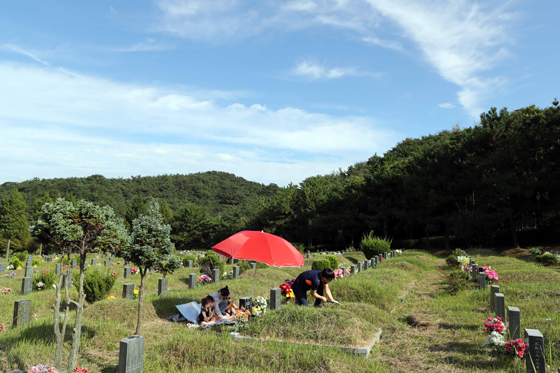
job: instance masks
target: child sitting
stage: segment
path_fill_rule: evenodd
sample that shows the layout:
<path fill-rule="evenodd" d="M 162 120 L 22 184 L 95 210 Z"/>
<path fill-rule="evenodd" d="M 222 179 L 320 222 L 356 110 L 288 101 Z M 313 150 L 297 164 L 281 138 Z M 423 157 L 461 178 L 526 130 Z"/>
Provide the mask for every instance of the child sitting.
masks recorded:
<path fill-rule="evenodd" d="M 238 308 L 235 304 L 235 303 L 231 301 L 231 296 L 228 294 L 226 298 L 228 304 L 225 310 L 226 313 L 232 316 L 235 315 Z"/>
<path fill-rule="evenodd" d="M 209 325 L 217 321 L 222 320 L 215 314 L 214 307 L 214 300 L 212 296 L 207 296 L 201 300 L 201 312 L 198 317 L 198 323 L 202 326 Z"/>

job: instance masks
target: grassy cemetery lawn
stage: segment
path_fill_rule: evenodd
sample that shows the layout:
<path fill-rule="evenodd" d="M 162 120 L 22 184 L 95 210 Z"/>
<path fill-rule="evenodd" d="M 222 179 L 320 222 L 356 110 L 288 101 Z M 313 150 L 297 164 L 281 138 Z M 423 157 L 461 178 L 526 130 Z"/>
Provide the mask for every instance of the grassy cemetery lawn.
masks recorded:
<path fill-rule="evenodd" d="M 167 318 L 178 313 L 175 306 L 193 301 L 200 302 L 201 298 L 228 284 L 233 298 L 250 297 L 255 271 L 248 270 L 239 277 L 188 289 L 189 273 L 198 273 L 198 268 L 183 268 L 168 277 L 168 291 L 166 296 L 157 296 L 159 274 L 149 277 L 142 333 L 146 343 L 144 371 L 152 373 L 169 372 L 423 372 L 526 372 L 525 361 L 515 362 L 499 360 L 480 347 L 488 337 L 482 325 L 488 317 L 496 316 L 490 309 L 490 291 L 462 290 L 455 294 L 447 293 L 445 275 L 453 271 L 442 258 L 411 249 L 400 256 L 386 260 L 373 269 L 369 269 L 350 277 L 333 281 L 330 286 L 334 297 L 341 305 L 329 305 L 324 309 L 297 307 L 291 304 L 255 318 L 241 331 L 241 335 L 266 341 L 262 343 L 233 341 L 229 333 L 235 330 L 235 326 L 220 326 L 208 329 L 187 328 L 185 323 L 171 323 Z M 470 253 L 479 265 L 492 266 L 500 276 L 497 284 L 505 297 L 506 306 L 519 307 L 521 314 L 521 328 L 539 329 L 544 336 L 547 362 L 554 373 L 560 362 L 560 270 L 548 267 L 486 251 L 484 256 Z M 15 271 L 16 279 L 0 277 L 0 288 L 11 288 L 13 292 L 0 295 L 0 323 L 7 325 L 0 333 L 0 372 L 19 368 L 26 370 L 39 363 L 52 363 L 54 352 L 52 329 L 54 290 L 35 291 L 26 295 L 20 295 L 23 270 L 13 271 L 0 272 L 1 277 Z M 137 300 L 122 299 L 123 284 L 128 283 L 139 285 L 139 274 L 123 279 L 124 265 L 116 265 L 117 258 L 114 266 L 106 270 L 118 272 L 118 279 L 110 294 L 117 299 L 105 299 L 87 306 L 85 310 L 79 362 L 93 372 L 114 373 L 118 371 L 119 341 L 133 334 L 136 326 Z M 260 268 L 256 271 L 255 296 L 269 297 L 270 290 L 311 267 L 312 261 L 318 257 L 306 260 L 303 268 Z M 29 325 L 12 329 L 14 302 L 19 299 L 31 299 L 33 316 Z M 382 332 L 380 341 L 372 348 L 369 357 L 355 356 L 343 351 L 340 347 L 363 347 L 369 345 L 380 328 Z M 340 266 L 347 267 L 365 259 L 362 253 L 348 253 L 338 259 Z M 39 271 L 55 271 L 55 262 L 42 262 Z M 74 319 L 70 318 L 67 334 L 69 338 Z M 72 298 L 77 298 L 77 290 L 71 287 Z"/>

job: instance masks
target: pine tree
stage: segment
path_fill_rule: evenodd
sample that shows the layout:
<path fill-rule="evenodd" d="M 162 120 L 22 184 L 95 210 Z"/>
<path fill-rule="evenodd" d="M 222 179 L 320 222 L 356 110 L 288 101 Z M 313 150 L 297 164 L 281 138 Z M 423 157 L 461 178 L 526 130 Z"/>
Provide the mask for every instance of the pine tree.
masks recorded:
<path fill-rule="evenodd" d="M 12 240 L 16 240 L 20 241 L 21 246 L 26 246 L 30 239 L 30 235 L 28 229 L 29 226 L 26 217 L 26 204 L 21 194 L 14 188 L 11 192 L 10 196 L 2 200 L 0 210 L 0 237 L 8 240 L 7 247 L 7 257 L 9 257 L 10 245 Z"/>

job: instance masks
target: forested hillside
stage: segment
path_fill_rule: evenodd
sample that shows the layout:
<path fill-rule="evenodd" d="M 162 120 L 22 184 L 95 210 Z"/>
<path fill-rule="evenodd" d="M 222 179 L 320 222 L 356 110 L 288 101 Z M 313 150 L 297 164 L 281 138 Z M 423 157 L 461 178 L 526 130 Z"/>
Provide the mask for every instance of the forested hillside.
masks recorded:
<path fill-rule="evenodd" d="M 194 203 L 206 208 L 208 212 L 218 214 L 231 206 L 245 207 L 248 203 L 254 203 L 260 196 L 270 196 L 275 194 L 278 188 L 274 183 L 267 186 L 224 172 L 212 171 L 187 175 L 135 176 L 128 179 L 120 178 L 111 179 L 100 175 L 94 175 L 84 178 L 34 179 L 17 183 L 13 182 L 4 183 L 0 187 L 0 198 L 8 196 L 14 186 L 22 194 L 30 211 L 36 199 L 43 196 L 46 191 L 51 198 L 62 197 L 68 198 L 83 199 L 103 205 L 110 205 L 121 217 L 126 214 L 127 206 L 137 194 L 145 198 L 152 197 L 165 200 L 172 210 L 177 210 L 188 203 Z"/>
<path fill-rule="evenodd" d="M 81 178 L 42 180 L 36 179 L 18 183 L 5 183 L 0 188 L 0 197 L 4 197 L 0 211 L 0 245 L 12 238 L 15 245 L 24 248 L 29 240 L 26 230 L 16 212 L 20 209 L 30 223 L 42 204 L 58 196 L 72 200 L 81 199 L 112 206 L 130 225 L 133 219 L 147 210 L 147 198 L 159 198 L 165 221 L 172 225 L 172 238 L 177 248 L 207 248 L 241 229 L 263 230 L 278 234 L 292 242 L 309 246 L 332 245 L 340 249 L 349 246 L 357 247 L 363 235 L 373 230 L 376 235 L 402 240 L 434 236 L 442 236 L 448 249 L 451 237 L 457 238 L 456 244 L 466 247 L 492 245 L 496 238 L 507 235 L 510 246 L 518 247 L 521 234 L 537 231 L 560 243 L 558 238 L 560 222 L 560 108 L 556 99 L 553 105 L 543 109 L 531 106 L 512 111 L 492 109 L 482 114 L 480 124 L 470 128 L 455 128 L 417 139 L 406 139 L 381 156 L 375 154 L 368 160 L 331 174 L 310 177 L 299 184 L 280 188 L 273 184 L 266 186 L 221 172 L 210 172 L 188 175 L 169 175 L 123 179 L 107 179 L 100 175 Z"/>

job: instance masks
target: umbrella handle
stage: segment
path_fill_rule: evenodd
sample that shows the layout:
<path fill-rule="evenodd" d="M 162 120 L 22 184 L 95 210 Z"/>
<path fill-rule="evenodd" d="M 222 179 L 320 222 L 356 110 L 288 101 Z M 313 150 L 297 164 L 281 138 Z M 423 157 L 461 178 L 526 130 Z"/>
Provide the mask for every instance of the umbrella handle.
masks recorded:
<path fill-rule="evenodd" d="M 255 262 L 255 268 L 254 279 L 252 289 L 251 298 L 251 300 L 252 302 L 254 291 L 255 282 L 257 269 L 257 265 Z"/>

